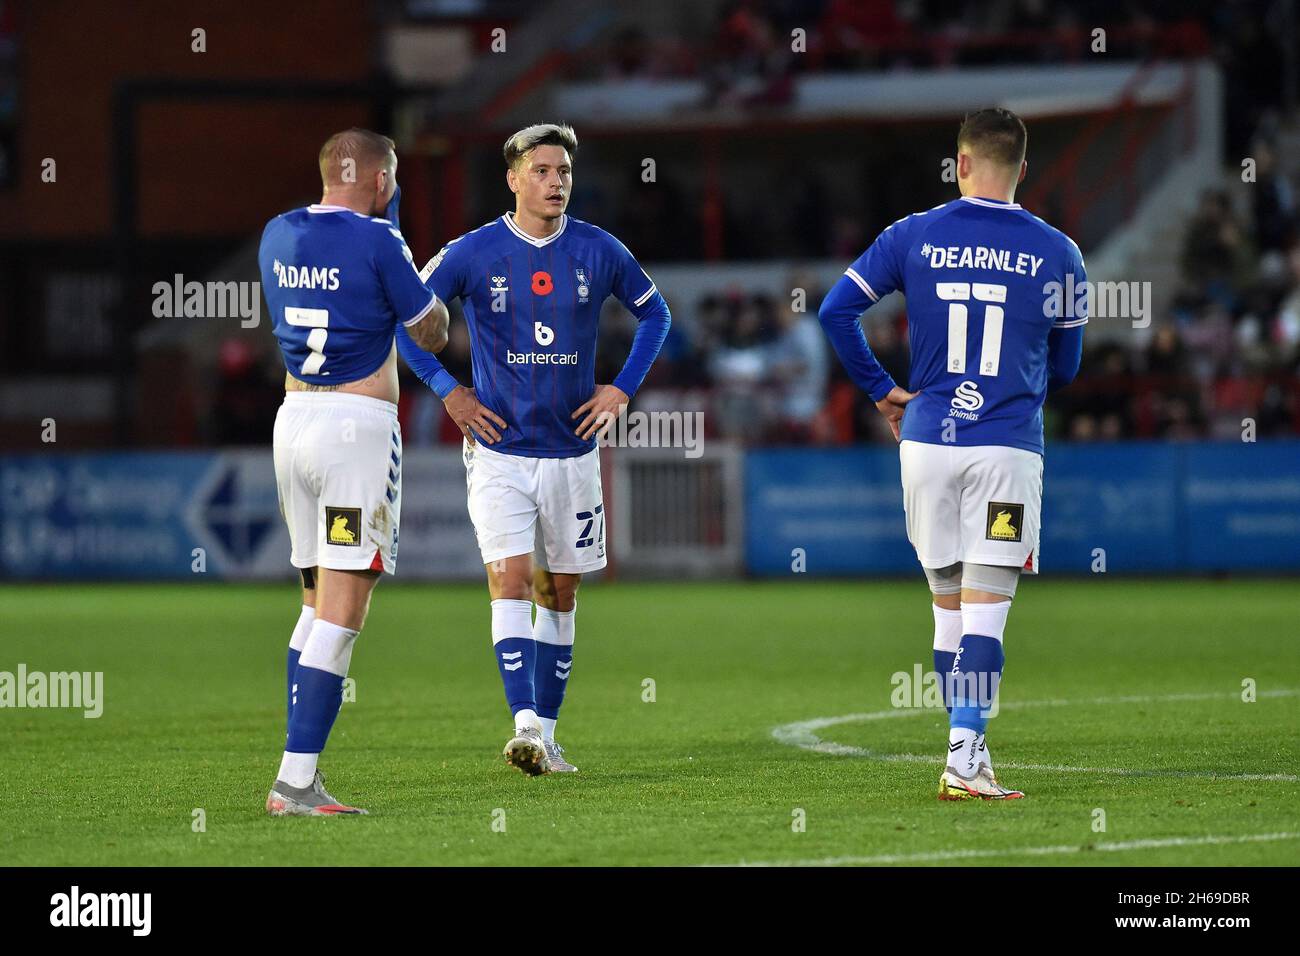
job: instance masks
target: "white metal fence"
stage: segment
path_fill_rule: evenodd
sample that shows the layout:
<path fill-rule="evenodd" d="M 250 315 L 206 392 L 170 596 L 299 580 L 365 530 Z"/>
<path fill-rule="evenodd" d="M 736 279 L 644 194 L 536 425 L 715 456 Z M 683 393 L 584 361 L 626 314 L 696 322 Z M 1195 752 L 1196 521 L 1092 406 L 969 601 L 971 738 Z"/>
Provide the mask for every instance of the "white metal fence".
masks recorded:
<path fill-rule="evenodd" d="M 617 574 L 687 577 L 729 575 L 741 572 L 743 561 L 743 449 L 733 444 L 713 441 L 706 444 L 701 458 L 686 458 L 681 448 L 606 448 L 603 471 L 608 483 L 607 497 L 613 518 L 610 534 Z"/>

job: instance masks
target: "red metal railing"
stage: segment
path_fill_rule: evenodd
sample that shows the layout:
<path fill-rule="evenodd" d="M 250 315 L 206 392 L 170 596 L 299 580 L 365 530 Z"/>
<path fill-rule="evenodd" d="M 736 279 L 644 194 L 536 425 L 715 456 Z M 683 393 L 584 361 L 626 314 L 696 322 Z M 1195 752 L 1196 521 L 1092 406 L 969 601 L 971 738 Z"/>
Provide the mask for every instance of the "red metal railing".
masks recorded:
<path fill-rule="evenodd" d="M 1022 205 L 1032 209 L 1043 209 L 1055 189 L 1061 194 L 1062 229 L 1069 235 L 1078 235 L 1082 212 L 1118 183 L 1124 192 L 1125 217 L 1131 216 L 1136 207 L 1138 194 L 1137 163 L 1142 151 L 1161 130 L 1161 123 L 1139 121 L 1141 90 L 1153 79 L 1158 62 L 1152 61 L 1140 65 L 1122 87 L 1112 105 L 1094 115 L 1046 171 L 1034 179 L 1022 197 Z M 1101 136 L 1121 125 L 1127 125 L 1122 150 L 1107 157 L 1108 163 L 1100 169 L 1090 168 L 1086 177 L 1080 175 L 1084 157 Z M 1179 93 L 1170 108 L 1190 115 L 1195 80 L 1193 67 L 1185 62 Z M 1184 127 L 1183 150 L 1190 150 L 1195 144 L 1195 126 Z"/>

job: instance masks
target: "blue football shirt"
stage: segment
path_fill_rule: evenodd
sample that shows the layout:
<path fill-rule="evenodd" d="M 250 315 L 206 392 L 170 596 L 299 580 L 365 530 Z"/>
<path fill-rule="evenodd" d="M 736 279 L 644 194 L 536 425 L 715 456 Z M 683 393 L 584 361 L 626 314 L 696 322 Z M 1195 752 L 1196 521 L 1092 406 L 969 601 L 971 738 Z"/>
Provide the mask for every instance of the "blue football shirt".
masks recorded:
<path fill-rule="evenodd" d="M 894 222 L 844 274 L 856 289 L 858 313 L 891 292 L 902 291 L 906 298 L 911 358 L 908 390 L 920 393 L 906 406 L 900 439 L 939 444 L 1008 446 L 1043 453 L 1042 408 L 1050 383 L 1049 337 L 1053 329 L 1077 328 L 1087 323 L 1086 274 L 1080 249 L 1066 235 L 1014 203 L 965 197 Z M 888 390 L 888 376 L 850 367 L 869 383 L 872 400 L 880 400 Z"/>
<path fill-rule="evenodd" d="M 571 413 L 590 398 L 595 388 L 595 363 L 598 323 L 603 302 L 612 294 L 639 320 L 661 309 L 666 326 L 667 309 L 656 287 L 626 247 L 603 229 L 565 215 L 553 235 L 540 240 L 521 231 L 509 213 L 449 243 L 422 271 L 427 284 L 444 302 L 460 297 L 471 344 L 474 389 L 480 402 L 503 418 L 509 425 L 492 450 L 528 457 L 573 457 L 590 451 L 597 443 L 577 437 Z M 614 384 L 631 396 L 641 378 L 625 370 L 630 379 L 617 378 Z M 431 357 L 413 356 L 430 367 L 438 367 Z M 663 337 L 652 348 L 656 355 Z"/>
<path fill-rule="evenodd" d="M 389 220 L 367 216 L 339 206 L 314 205 L 284 213 L 270 221 L 264 231 L 258 255 L 264 293 L 287 370 L 296 378 L 314 385 L 342 384 L 367 377 L 382 365 L 393 347 L 396 324 L 409 325 L 422 319 L 437 300 L 421 280 L 402 235 Z"/>

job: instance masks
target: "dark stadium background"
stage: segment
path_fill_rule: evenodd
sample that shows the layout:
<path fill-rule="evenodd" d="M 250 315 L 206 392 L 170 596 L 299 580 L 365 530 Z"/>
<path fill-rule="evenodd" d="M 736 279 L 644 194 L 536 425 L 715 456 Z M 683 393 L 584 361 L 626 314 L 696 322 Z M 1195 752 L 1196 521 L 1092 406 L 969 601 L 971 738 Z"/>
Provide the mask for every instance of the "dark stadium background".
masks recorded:
<path fill-rule="evenodd" d="M 1078 382 L 1048 402 L 1048 525 L 1066 536 L 1044 541 L 1044 568 L 1094 572 L 1097 546 L 1123 569 L 1161 572 L 1300 569 L 1300 496 L 1295 487 L 1300 422 L 1300 247 L 1297 243 L 1296 13 L 1295 2 L 1041 2 L 1037 0 L 739 0 L 642 4 L 320 0 L 281 4 L 0 2 L 0 516 L 5 521 L 0 577 L 189 577 L 193 545 L 213 550 L 211 572 L 233 577 L 285 577 L 288 569 L 267 455 L 283 370 L 267 319 L 247 330 L 234 317 L 154 318 L 151 288 L 161 280 L 255 280 L 255 244 L 268 217 L 319 198 L 315 151 L 329 133 L 356 123 L 393 134 L 399 145 L 403 229 L 417 260 L 509 208 L 498 148 L 509 131 L 540 119 L 572 122 L 582 139 L 572 211 L 619 235 L 658 279 L 676 319 L 670 338 L 633 408 L 704 412 L 707 446 L 698 464 L 673 454 L 609 452 L 617 574 L 786 574 L 791 543 L 808 546 L 809 573 L 911 573 L 889 437 L 870 403 L 850 385 L 823 338 L 805 334 L 827 285 L 892 220 L 957 195 L 940 174 L 963 112 L 984 101 L 934 100 L 955 77 L 1004 77 L 1005 103 L 1024 108 L 1030 131 L 1030 175 L 1016 198 L 1080 240 L 1093 277 L 1150 283 L 1157 308 L 1148 328 L 1093 322 Z M 477 577 L 456 476 L 456 434 L 431 392 L 404 371 L 401 412 L 408 449 L 423 449 L 408 472 L 402 567 L 410 577 Z M 894 305 L 869 315 L 868 336 L 887 368 L 906 381 L 906 311 Z M 611 301 L 602 328 L 599 379 L 611 379 L 630 341 L 629 318 Z M 825 489 L 842 482 L 784 531 L 775 526 L 767 495 Z M 459 322 L 443 360 L 468 384 L 467 339 Z M 812 93 L 835 80 L 853 93 L 828 109 Z M 851 502 L 847 533 L 816 537 Z M 1149 209 L 1178 173 L 1177 201 Z M 1051 80 L 1075 70 L 1070 90 L 1047 90 Z M 806 312 L 791 310 L 793 288 L 806 290 Z M 109 557 L 102 540 L 137 542 Z"/>

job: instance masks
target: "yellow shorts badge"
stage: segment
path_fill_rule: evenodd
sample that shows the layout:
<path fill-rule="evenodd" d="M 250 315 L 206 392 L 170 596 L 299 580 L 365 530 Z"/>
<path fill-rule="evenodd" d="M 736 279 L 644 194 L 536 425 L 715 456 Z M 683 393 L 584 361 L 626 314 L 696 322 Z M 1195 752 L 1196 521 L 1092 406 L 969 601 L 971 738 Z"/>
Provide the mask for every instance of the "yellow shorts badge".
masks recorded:
<path fill-rule="evenodd" d="M 332 545 L 351 546 L 360 546 L 361 508 L 341 508 L 327 506 L 325 510 L 327 543 Z"/>
<path fill-rule="evenodd" d="M 1020 504 L 997 502 L 989 502 L 987 515 L 986 536 L 989 540 L 1013 542 L 1021 542 L 1024 505 Z"/>

